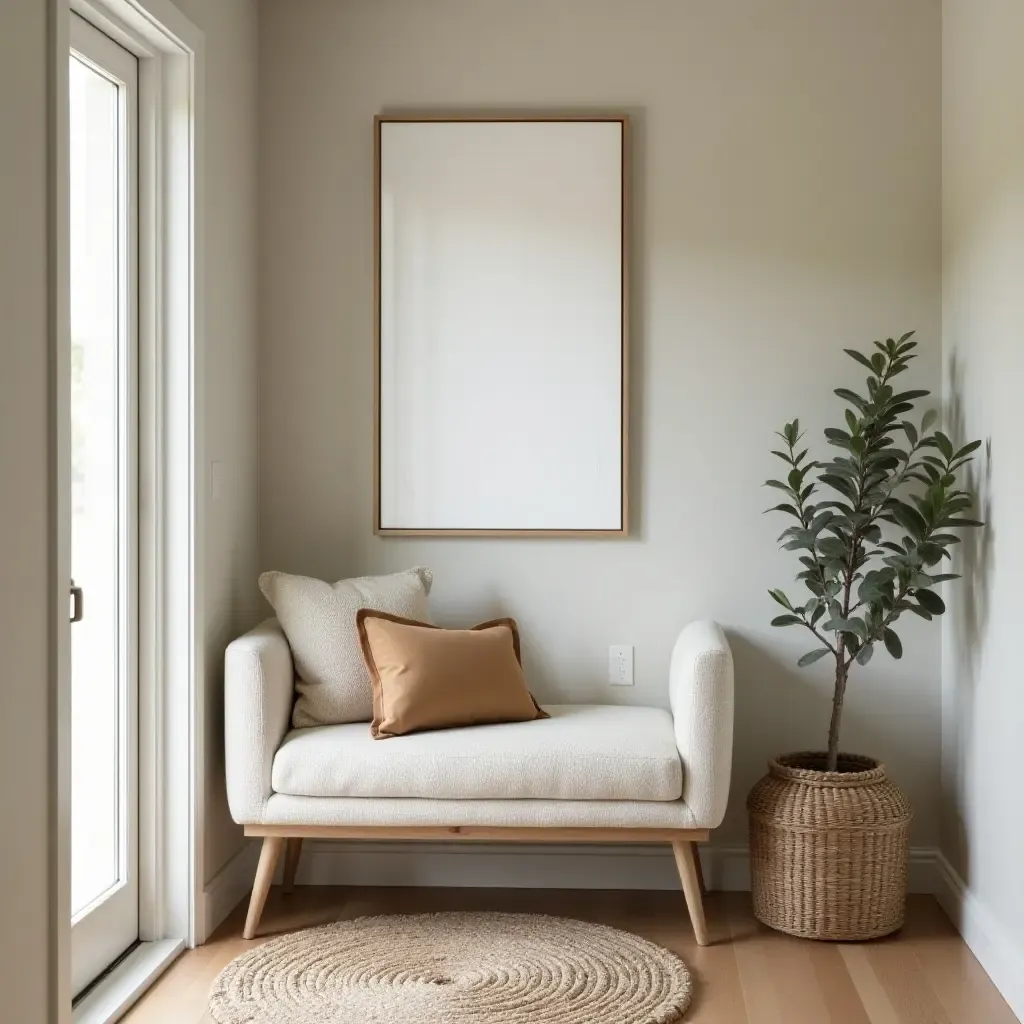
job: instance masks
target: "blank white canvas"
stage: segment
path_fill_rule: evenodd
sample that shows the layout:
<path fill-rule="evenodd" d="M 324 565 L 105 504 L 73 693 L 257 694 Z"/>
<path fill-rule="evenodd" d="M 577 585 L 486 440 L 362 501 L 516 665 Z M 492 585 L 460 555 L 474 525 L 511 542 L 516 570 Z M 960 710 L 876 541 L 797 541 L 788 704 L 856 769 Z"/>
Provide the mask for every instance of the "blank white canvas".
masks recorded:
<path fill-rule="evenodd" d="M 620 122 L 463 122 L 381 122 L 380 148 L 380 528 L 389 529 L 622 530 L 622 279 L 622 126 Z"/>

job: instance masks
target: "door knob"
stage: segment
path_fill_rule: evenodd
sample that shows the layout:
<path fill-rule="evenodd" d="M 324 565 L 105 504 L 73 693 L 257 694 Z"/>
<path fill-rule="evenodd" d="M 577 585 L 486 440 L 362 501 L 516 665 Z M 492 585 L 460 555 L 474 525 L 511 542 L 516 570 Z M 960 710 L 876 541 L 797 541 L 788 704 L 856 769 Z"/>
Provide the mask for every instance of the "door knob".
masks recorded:
<path fill-rule="evenodd" d="M 73 623 L 81 621 L 84 613 L 83 596 L 83 591 L 81 587 L 75 585 L 74 579 L 71 579 L 70 594 L 72 602 L 72 608 L 70 621 Z"/>

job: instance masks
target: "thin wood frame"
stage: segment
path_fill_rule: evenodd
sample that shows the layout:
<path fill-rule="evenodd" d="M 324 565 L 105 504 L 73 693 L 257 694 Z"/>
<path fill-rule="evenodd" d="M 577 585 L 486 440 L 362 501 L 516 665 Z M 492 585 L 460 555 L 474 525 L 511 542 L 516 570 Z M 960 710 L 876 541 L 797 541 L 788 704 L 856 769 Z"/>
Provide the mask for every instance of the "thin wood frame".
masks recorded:
<path fill-rule="evenodd" d="M 707 829 L 646 828 L 642 827 L 560 827 L 445 825 L 411 826 L 382 826 L 268 824 L 244 826 L 244 834 L 248 837 L 275 837 L 313 839 L 442 841 L 460 840 L 465 841 L 555 843 L 641 843 L 702 842 L 708 840 L 710 833 Z"/>
<path fill-rule="evenodd" d="M 410 826 L 284 825 L 245 825 L 244 830 L 246 837 L 260 837 L 263 842 L 243 935 L 247 939 L 255 938 L 278 861 L 291 850 L 293 862 L 285 868 L 284 891 L 291 891 L 301 843 L 305 839 L 447 841 L 491 842 L 667 844 L 671 845 L 698 946 L 707 946 L 710 941 L 703 908 L 704 889 L 696 843 L 708 841 L 709 829 L 693 829 L 626 827 L 555 827 L 444 825 Z"/>
<path fill-rule="evenodd" d="M 477 112 L 400 112 L 374 115 L 374 227 L 373 250 L 374 280 L 373 311 L 374 350 L 373 357 L 373 515 L 374 533 L 379 536 L 507 538 L 514 537 L 581 539 L 623 538 L 629 535 L 629 410 L 630 292 L 631 150 L 630 118 L 627 114 L 577 114 Z M 382 126 L 387 123 L 461 123 L 466 122 L 489 123 L 495 122 L 580 123 L 592 122 L 617 123 L 621 126 L 620 264 L 621 268 L 620 427 L 620 525 L 619 529 L 477 528 L 384 528 L 381 522 L 381 144 Z"/>

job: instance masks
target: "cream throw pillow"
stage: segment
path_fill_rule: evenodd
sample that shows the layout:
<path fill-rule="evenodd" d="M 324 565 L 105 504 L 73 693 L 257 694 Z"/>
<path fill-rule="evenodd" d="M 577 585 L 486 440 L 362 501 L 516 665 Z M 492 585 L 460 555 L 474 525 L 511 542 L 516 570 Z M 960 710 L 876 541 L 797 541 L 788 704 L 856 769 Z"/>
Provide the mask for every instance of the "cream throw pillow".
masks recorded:
<path fill-rule="evenodd" d="M 356 625 L 356 612 L 366 608 L 429 622 L 428 596 L 432 581 L 430 569 L 421 567 L 385 576 L 353 578 L 330 584 L 317 579 L 278 572 L 264 572 L 259 579 L 260 589 L 275 611 L 291 648 L 297 674 L 297 695 L 291 722 L 297 728 L 371 720 L 373 711 L 372 688 L 362 653 Z"/>

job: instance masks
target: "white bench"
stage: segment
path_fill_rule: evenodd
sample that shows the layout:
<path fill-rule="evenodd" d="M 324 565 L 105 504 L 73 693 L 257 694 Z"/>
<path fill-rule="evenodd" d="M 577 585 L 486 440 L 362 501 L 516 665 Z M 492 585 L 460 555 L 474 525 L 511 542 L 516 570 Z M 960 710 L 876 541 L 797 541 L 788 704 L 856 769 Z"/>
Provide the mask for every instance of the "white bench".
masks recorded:
<path fill-rule="evenodd" d="M 669 676 L 669 712 L 659 708 L 601 705 L 545 705 L 547 720 L 426 732 L 379 742 L 370 739 L 368 723 L 290 729 L 295 674 L 289 645 L 277 621 L 271 618 L 227 647 L 225 672 L 226 768 L 229 805 L 234 819 L 263 843 L 244 933 L 247 939 L 255 935 L 278 861 L 284 853 L 284 889 L 292 887 L 304 838 L 558 842 L 671 843 L 697 940 L 707 944 L 697 844 L 722 822 L 728 797 L 732 755 L 734 689 L 732 655 L 721 628 L 711 621 L 687 625 L 674 645 Z"/>

